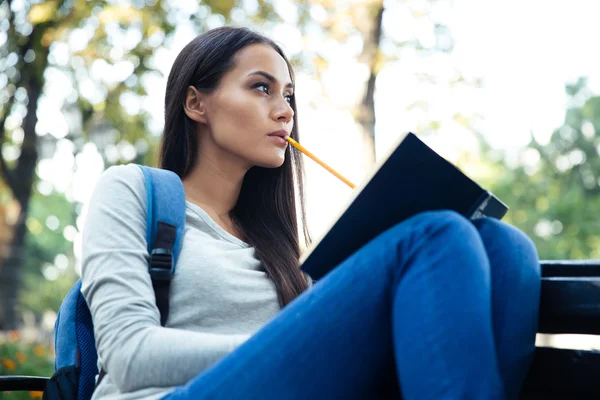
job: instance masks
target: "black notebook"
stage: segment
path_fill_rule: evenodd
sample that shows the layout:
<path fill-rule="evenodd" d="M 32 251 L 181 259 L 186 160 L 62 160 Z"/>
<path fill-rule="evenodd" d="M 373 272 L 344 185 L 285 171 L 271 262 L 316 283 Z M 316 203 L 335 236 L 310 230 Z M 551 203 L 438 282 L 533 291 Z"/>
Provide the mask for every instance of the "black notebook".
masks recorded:
<path fill-rule="evenodd" d="M 479 185 L 421 141 L 416 135 L 409 133 L 379 162 L 370 177 L 363 185 L 357 187 L 348 205 L 331 227 L 320 239 L 315 241 L 303 258 L 300 268 L 316 280 L 320 279 L 336 266 L 372 239 L 398 223 L 421 212 L 432 210 L 453 210 L 470 219 L 486 216 L 501 219 L 509 208 L 492 193 Z"/>

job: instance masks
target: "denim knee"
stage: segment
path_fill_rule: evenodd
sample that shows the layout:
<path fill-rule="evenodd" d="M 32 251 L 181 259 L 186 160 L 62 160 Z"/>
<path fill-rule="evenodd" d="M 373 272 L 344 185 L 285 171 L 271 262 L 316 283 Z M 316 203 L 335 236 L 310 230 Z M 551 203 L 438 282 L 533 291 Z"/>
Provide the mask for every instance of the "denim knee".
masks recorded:
<path fill-rule="evenodd" d="M 479 236 L 477 231 L 467 218 L 456 212 L 451 210 L 439 210 L 420 213 L 405 221 L 416 226 L 414 227 L 422 227 L 425 233 L 430 235 L 437 234 L 445 235 L 455 239 L 459 236 L 466 238 L 468 237 Z"/>
<path fill-rule="evenodd" d="M 488 252 L 500 252 L 505 257 L 513 258 L 514 262 L 504 263 L 506 268 L 511 268 L 515 270 L 508 272 L 513 278 L 528 286 L 539 284 L 541 277 L 541 270 L 537 250 L 534 243 L 527 235 L 517 228 L 496 219 L 490 218 L 481 218 L 473 221 L 481 237 Z"/>
<path fill-rule="evenodd" d="M 464 243 L 471 243 L 479 249 L 483 248 L 478 231 L 468 219 L 456 212 L 447 210 L 429 211 L 418 214 L 394 226 L 386 232 L 387 240 L 383 240 L 396 248 L 396 261 L 404 259 L 409 254 L 417 252 L 437 252 L 441 246 L 453 248 L 453 243 L 459 242 Z"/>

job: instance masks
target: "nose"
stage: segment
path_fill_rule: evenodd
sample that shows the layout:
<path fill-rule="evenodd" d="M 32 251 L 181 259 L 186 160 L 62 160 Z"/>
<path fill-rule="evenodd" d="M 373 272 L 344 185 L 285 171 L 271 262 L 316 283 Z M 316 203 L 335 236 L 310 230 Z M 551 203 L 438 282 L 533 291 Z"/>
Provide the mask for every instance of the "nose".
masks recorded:
<path fill-rule="evenodd" d="M 290 103 L 283 97 L 280 102 L 279 100 L 273 111 L 272 117 L 275 121 L 280 122 L 288 123 L 293 120 L 294 112 L 292 108 Z"/>

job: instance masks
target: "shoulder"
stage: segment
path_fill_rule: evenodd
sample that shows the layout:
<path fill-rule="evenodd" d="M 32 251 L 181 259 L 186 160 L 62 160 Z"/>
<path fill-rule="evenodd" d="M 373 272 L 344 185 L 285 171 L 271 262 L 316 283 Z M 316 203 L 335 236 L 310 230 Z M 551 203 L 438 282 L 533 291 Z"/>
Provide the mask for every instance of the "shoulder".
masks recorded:
<path fill-rule="evenodd" d="M 101 190 L 104 188 L 118 189 L 123 190 L 128 189 L 136 192 L 143 191 L 145 187 L 143 174 L 141 168 L 135 164 L 123 165 L 111 166 L 102 173 L 96 185 L 97 190 Z"/>
<path fill-rule="evenodd" d="M 145 214 L 146 202 L 146 192 L 144 175 L 140 167 L 134 163 L 125 165 L 111 166 L 102 173 L 95 185 L 92 196 L 89 202 L 89 210 L 93 213 L 106 214 L 107 212 L 112 213 L 112 210 L 123 210 L 128 213 L 141 214 Z"/>

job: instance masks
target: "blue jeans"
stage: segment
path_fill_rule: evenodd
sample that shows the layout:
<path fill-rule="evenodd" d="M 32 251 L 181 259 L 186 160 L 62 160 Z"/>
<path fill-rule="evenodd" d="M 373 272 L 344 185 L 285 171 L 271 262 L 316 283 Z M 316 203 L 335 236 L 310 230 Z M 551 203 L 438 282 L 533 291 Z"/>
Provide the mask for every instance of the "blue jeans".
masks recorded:
<path fill-rule="evenodd" d="M 288 305 L 270 322 L 232 353 L 167 396 L 167 400 L 186 399 L 363 399 L 402 398 L 407 400 L 448 399 L 516 399 L 534 353 L 540 290 L 540 269 L 536 250 L 530 239 L 516 229 L 499 221 L 487 218 L 470 221 L 452 211 L 424 212 L 390 228 L 361 248 L 315 285 Z"/>

